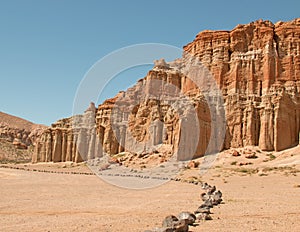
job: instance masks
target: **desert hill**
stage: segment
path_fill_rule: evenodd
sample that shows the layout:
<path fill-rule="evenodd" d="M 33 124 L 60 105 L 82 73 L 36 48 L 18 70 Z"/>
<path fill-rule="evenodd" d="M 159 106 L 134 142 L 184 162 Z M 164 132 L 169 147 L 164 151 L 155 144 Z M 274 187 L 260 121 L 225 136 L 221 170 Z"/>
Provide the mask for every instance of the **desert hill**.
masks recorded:
<path fill-rule="evenodd" d="M 35 141 L 42 131 L 46 126 L 35 124 L 31 122 L 21 118 L 1 112 L 0 113 L 0 158 L 1 162 L 21 162 L 30 161 L 34 149 Z"/>

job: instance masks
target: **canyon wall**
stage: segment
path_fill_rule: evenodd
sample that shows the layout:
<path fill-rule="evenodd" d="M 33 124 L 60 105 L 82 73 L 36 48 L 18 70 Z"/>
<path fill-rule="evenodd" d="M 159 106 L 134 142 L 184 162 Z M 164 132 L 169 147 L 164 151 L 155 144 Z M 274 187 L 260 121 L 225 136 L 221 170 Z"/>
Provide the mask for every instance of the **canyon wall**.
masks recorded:
<path fill-rule="evenodd" d="M 102 152 L 114 154 L 126 151 L 137 153 L 148 152 L 161 144 L 169 144 L 172 152 L 177 152 L 177 158 L 183 160 L 200 156 L 206 153 L 214 152 L 219 145 L 211 145 L 210 142 L 218 139 L 215 114 L 221 114 L 222 109 L 215 106 L 216 112 L 212 112 L 207 101 L 207 91 L 199 89 L 195 83 L 182 71 L 186 63 L 187 57 L 191 56 L 199 60 L 212 74 L 223 96 L 226 119 L 226 132 L 222 149 L 251 145 L 258 146 L 263 150 L 282 150 L 299 144 L 300 114 L 299 99 L 300 83 L 300 18 L 289 22 L 279 22 L 274 25 L 270 22 L 261 20 L 245 25 L 239 25 L 231 31 L 203 31 L 196 36 L 195 40 L 184 47 L 183 58 L 167 63 L 162 60 L 156 61 L 153 69 L 133 87 L 106 101 L 97 108 L 92 104 L 84 114 L 60 120 L 45 130 L 37 142 L 35 154 L 33 158 L 33 162 L 48 161 L 79 161 L 103 156 Z M 197 112 L 197 120 L 193 121 L 192 113 Z M 187 97 L 186 101 L 177 100 Z M 153 91 L 157 94 L 153 99 Z M 157 84 L 153 80 L 160 80 Z"/>
<path fill-rule="evenodd" d="M 193 42 L 185 46 L 184 50 L 200 58 L 203 64 L 207 66 L 213 74 L 223 93 L 225 102 L 228 131 L 226 139 L 225 148 L 255 145 L 264 150 L 281 150 L 299 144 L 299 111 L 300 71 L 300 19 L 296 19 L 290 22 L 279 22 L 274 25 L 270 22 L 261 20 L 245 25 L 239 25 L 231 31 L 205 31 L 198 34 Z"/>

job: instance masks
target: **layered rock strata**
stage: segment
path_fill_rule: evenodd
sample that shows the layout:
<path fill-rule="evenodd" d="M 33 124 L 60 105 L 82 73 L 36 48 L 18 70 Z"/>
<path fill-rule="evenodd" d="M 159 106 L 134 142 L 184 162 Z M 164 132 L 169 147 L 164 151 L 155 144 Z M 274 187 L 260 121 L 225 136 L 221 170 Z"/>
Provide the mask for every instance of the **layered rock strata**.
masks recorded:
<path fill-rule="evenodd" d="M 184 54 L 182 58 L 169 63 L 162 60 L 155 62 L 154 68 L 148 72 L 147 76 L 139 81 L 136 85 L 125 92 L 121 92 L 114 98 L 107 100 L 96 109 L 92 104 L 83 115 L 60 120 L 47 129 L 39 139 L 33 161 L 72 161 L 79 162 L 87 158 L 101 157 L 103 151 L 110 154 L 116 154 L 124 151 L 145 152 L 161 144 L 170 144 L 173 152 L 177 152 L 178 158 L 182 160 L 203 155 L 207 151 L 214 152 L 218 145 L 211 145 L 210 141 L 218 140 L 218 131 L 214 115 L 222 114 L 222 107 L 213 101 L 215 113 L 207 103 L 208 97 L 214 99 L 213 95 L 210 90 L 201 90 L 183 71 L 190 56 L 200 61 L 212 74 L 223 96 L 226 115 L 226 134 L 222 148 L 239 147 L 250 145 L 258 146 L 263 150 L 282 150 L 299 144 L 300 115 L 299 100 L 300 82 L 300 18 L 289 22 L 279 22 L 274 25 L 270 22 L 261 20 L 245 25 L 239 25 L 231 31 L 204 31 L 198 34 L 194 41 L 184 47 Z M 196 122 L 187 119 L 196 119 L 191 116 L 194 110 L 197 114 Z M 153 98 L 153 89 L 157 95 Z M 186 97 L 188 101 L 179 101 Z M 171 93 L 166 98 L 165 92 Z M 160 82 L 155 85 L 155 79 Z"/>
<path fill-rule="evenodd" d="M 14 145 L 16 148 L 21 149 L 26 149 L 30 146 L 34 145 L 37 138 L 41 135 L 44 128 L 46 128 L 46 127 L 42 125 L 38 125 L 28 121 L 8 114 L 1 112 L 0 113 L 0 139 L 4 140 Z"/>
<path fill-rule="evenodd" d="M 96 109 L 94 104 L 90 105 L 83 115 L 76 115 L 72 117 L 59 120 L 44 131 L 44 132 L 40 137 L 35 148 L 35 154 L 32 160 L 34 162 L 62 162 L 66 161 L 81 162 L 84 160 L 91 159 L 95 157 L 99 157 L 103 154 L 100 146 L 100 138 L 97 133 L 95 123 Z"/>
<path fill-rule="evenodd" d="M 185 46 L 184 50 L 200 58 L 203 64 L 209 68 L 222 90 L 225 99 L 226 119 L 228 127 L 225 148 L 252 145 L 258 146 L 264 150 L 283 150 L 299 143 L 299 118 L 300 64 L 300 19 L 296 19 L 290 22 L 279 22 L 274 25 L 270 22 L 261 20 L 245 25 L 239 25 L 231 31 L 205 31 L 198 34 L 193 42 Z"/>

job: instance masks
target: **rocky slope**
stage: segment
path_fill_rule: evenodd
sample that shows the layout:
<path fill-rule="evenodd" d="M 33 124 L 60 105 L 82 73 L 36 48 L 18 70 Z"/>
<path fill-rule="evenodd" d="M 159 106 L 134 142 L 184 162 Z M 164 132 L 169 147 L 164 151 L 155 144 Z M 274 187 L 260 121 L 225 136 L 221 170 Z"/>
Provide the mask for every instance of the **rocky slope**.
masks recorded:
<path fill-rule="evenodd" d="M 23 119 L 1 112 L 0 113 L 0 158 L 1 162 L 12 161 L 26 161 L 30 160 L 33 152 L 33 147 L 35 144 L 36 139 L 40 136 L 45 127 L 42 125 L 38 125 Z"/>
<path fill-rule="evenodd" d="M 80 161 L 101 156 L 103 151 L 112 154 L 128 151 L 138 154 L 155 153 L 161 144 L 169 145 L 169 153 L 176 152 L 178 159 L 183 160 L 200 156 L 207 152 L 213 152 L 219 149 L 219 144 L 212 144 L 210 139 L 218 141 L 219 134 L 215 115 L 222 114 L 222 108 L 212 99 L 213 112 L 207 100 L 214 97 L 209 89 L 200 90 L 184 71 L 190 57 L 199 60 L 213 75 L 223 95 L 226 118 L 226 130 L 225 141 L 221 148 L 240 147 L 249 145 L 258 146 L 263 150 L 282 150 L 297 145 L 299 141 L 300 117 L 299 99 L 300 83 L 300 18 L 289 22 L 279 22 L 275 24 L 261 20 L 245 25 L 239 25 L 231 31 L 203 31 L 196 36 L 195 40 L 184 47 L 183 58 L 167 63 L 162 60 L 156 62 L 154 68 L 133 87 L 124 92 L 120 92 L 115 98 L 107 100 L 97 108 L 92 104 L 86 112 L 82 115 L 60 120 L 47 129 L 39 138 L 33 161 Z M 194 123 L 190 116 L 194 110 L 197 114 L 197 119 Z M 188 97 L 187 101 L 178 101 L 178 95 L 182 99 Z M 156 93 L 155 98 L 151 97 L 154 89 Z M 161 81 L 155 85 L 155 80 Z M 164 92 L 170 93 L 167 97 Z"/>

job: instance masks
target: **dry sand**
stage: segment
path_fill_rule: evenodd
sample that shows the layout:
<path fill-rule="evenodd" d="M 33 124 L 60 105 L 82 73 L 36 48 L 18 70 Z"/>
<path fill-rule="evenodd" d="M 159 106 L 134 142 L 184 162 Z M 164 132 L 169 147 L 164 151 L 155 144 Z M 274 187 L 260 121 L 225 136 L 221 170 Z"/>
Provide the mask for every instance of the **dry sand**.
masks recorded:
<path fill-rule="evenodd" d="M 1 180 L 0 189 L 1 200 L 0 205 L 0 223 L 1 227 L 0 231 L 143 231 L 148 228 L 152 228 L 160 225 L 163 217 L 171 213 L 178 213 L 182 210 L 195 209 L 198 203 L 199 186 L 182 183 L 171 182 L 160 187 L 147 190 L 132 190 L 122 189 L 105 183 L 99 178 L 95 176 L 77 175 L 71 175 L 31 172 L 18 170 L 4 169 L 0 169 L 0 176 Z"/>
<path fill-rule="evenodd" d="M 161 186 L 145 190 L 133 190 L 120 188 L 106 183 L 96 176 L 92 175 L 83 175 L 47 173 L 0 168 L 0 231 L 125 231 L 129 232 L 142 231 L 159 226 L 165 216 L 187 210 L 192 211 L 196 210 L 201 203 L 199 196 L 202 191 L 199 185 L 171 181 Z M 262 173 L 254 173 L 234 170 L 240 168 L 229 164 L 235 159 L 224 153 L 218 159 L 214 167 L 202 176 L 202 180 L 214 185 L 223 192 L 224 203 L 212 209 L 213 220 L 202 222 L 196 227 L 190 227 L 190 231 L 300 231 L 300 174 L 293 169 L 274 170 Z M 25 168 L 34 169 L 87 173 L 91 172 L 83 165 L 70 168 L 67 164 L 63 169 L 61 164 L 43 164 L 31 165 L 27 164 Z M 294 163 L 299 160 L 299 156 L 291 156 L 287 154 L 283 154 L 272 161 L 262 163 L 268 166 L 272 162 L 278 166 L 288 165 L 287 161 Z M 183 173 L 182 178 L 197 175 L 198 171 L 194 168 Z M 250 170 L 260 167 L 261 164 L 246 166 Z M 220 162 L 225 167 L 219 167 Z"/>

